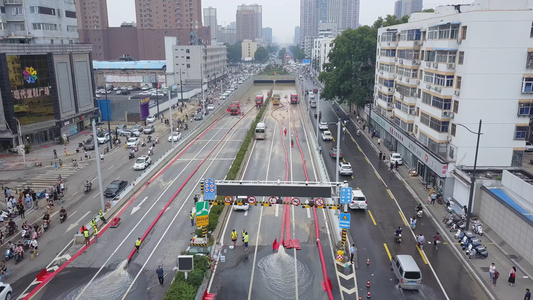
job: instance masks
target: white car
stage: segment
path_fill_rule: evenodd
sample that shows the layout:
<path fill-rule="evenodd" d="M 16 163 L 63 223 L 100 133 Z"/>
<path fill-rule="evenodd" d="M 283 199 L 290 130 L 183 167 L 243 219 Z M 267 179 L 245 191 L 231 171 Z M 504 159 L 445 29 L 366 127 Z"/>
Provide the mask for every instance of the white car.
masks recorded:
<path fill-rule="evenodd" d="M 133 169 L 136 170 L 143 170 L 147 168 L 152 162 L 150 157 L 146 155 L 145 155 L 138 157 L 133 166 Z"/>
<path fill-rule="evenodd" d="M 359 189 L 353 189 L 352 192 L 352 200 L 350 204 L 349 205 L 350 209 L 367 209 L 367 201 L 365 196 L 361 190 Z"/>
<path fill-rule="evenodd" d="M 170 143 L 171 141 L 175 142 L 179 141 L 181 138 L 181 132 L 173 132 L 172 135 L 169 135 L 168 140 Z"/>
<path fill-rule="evenodd" d="M 207 110 L 211 111 L 215 109 L 215 106 L 213 104 L 209 104 L 207 107 Z"/>
<path fill-rule="evenodd" d="M 319 125 L 319 129 L 322 130 L 328 130 L 328 123 L 324 121 L 320 121 Z"/>
<path fill-rule="evenodd" d="M 532 152 L 533 150 L 533 143 L 528 141 L 526 141 L 525 150 L 527 152 Z"/>
<path fill-rule="evenodd" d="M 351 164 L 348 162 L 340 162 L 339 165 L 339 175 L 344 175 L 349 176 L 353 175 L 353 172 Z"/>
<path fill-rule="evenodd" d="M 151 123 L 155 122 L 156 118 L 154 115 L 151 115 L 147 117 L 146 120 L 147 123 Z"/>
<path fill-rule="evenodd" d="M 325 141 L 329 141 L 333 140 L 333 138 L 332 133 L 328 130 L 327 130 L 322 133 L 322 139 Z"/>
<path fill-rule="evenodd" d="M 403 162 L 401 155 L 398 153 L 391 153 L 390 156 L 390 161 L 391 163 L 395 163 L 397 162 L 400 166 Z"/>
<path fill-rule="evenodd" d="M 151 93 L 147 91 L 142 91 L 144 92 L 140 92 L 139 95 L 142 96 L 147 96 L 151 95 Z"/>
<path fill-rule="evenodd" d="M 126 145 L 127 143 L 127 148 L 134 148 L 138 146 L 139 144 L 139 139 L 136 137 L 132 137 L 128 138 Z"/>
<path fill-rule="evenodd" d="M 12 298 L 12 289 L 10 285 L 10 284 L 0 282 L 0 299 L 3 300 L 11 300 Z"/>
<path fill-rule="evenodd" d="M 97 135 L 97 140 L 99 144 L 103 144 L 109 141 L 110 140 L 110 136 L 109 133 L 104 133 L 102 132 Z"/>
<path fill-rule="evenodd" d="M 237 196 L 237 198 L 234 198 L 233 210 L 236 211 L 241 210 L 245 211 L 249 210 L 249 203 L 247 202 L 247 198 L 249 197 L 243 196 Z M 242 205 L 236 203 L 240 201 L 243 202 Z"/>

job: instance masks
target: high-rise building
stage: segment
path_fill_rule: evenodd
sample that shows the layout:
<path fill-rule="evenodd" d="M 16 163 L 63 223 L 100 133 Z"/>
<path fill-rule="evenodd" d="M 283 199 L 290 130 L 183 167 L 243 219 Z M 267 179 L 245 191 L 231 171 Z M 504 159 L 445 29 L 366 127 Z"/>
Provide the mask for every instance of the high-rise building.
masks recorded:
<path fill-rule="evenodd" d="M 107 0 L 99 0 L 97 1 L 76 1 L 76 6 L 77 28 L 79 35 L 79 41 L 82 43 L 89 43 L 93 45 L 93 59 L 98 60 L 104 60 L 107 56 L 104 51 L 106 50 L 105 44 L 106 38 L 106 31 L 109 27 L 107 5 Z"/>
<path fill-rule="evenodd" d="M 356 29 L 359 25 L 360 0 L 343 0 L 341 13 L 342 17 L 342 23 L 340 24 L 340 28 L 345 29 Z"/>
<path fill-rule="evenodd" d="M 262 37 L 262 5 L 252 4 L 254 5 L 241 5 L 237 6 L 236 19 L 237 39 L 243 41 L 241 40 L 249 39 L 253 41 Z"/>
<path fill-rule="evenodd" d="M 5 1 L 1 1 L 0 7 L 1 9 L 0 13 L 1 17 L 0 43 L 19 44 L 76 44 L 79 40 L 79 35 L 77 31 L 76 6 L 73 1 L 53 1 L 44 5 L 38 0 L 29 0 L 25 1 Z"/>
<path fill-rule="evenodd" d="M 242 49 L 242 55 L 241 60 L 246 61 L 250 61 L 254 60 L 255 54 L 258 48 L 258 44 L 255 42 L 251 40 L 243 40 L 241 45 Z"/>
<path fill-rule="evenodd" d="M 318 36 L 318 20 L 319 13 L 318 8 L 318 4 L 317 0 L 300 0 L 300 44 L 307 56 L 311 56 L 312 43 L 312 39 Z"/>
<path fill-rule="evenodd" d="M 237 40 L 236 35 L 236 29 L 234 28 L 230 28 L 229 26 L 227 27 L 221 27 L 219 31 L 218 32 L 218 37 L 217 42 L 222 43 L 227 43 L 231 45 L 235 44 Z"/>
<path fill-rule="evenodd" d="M 262 29 L 262 38 L 266 45 L 273 43 L 272 42 L 272 28 L 268 27 Z"/>
<path fill-rule="evenodd" d="M 318 19 L 320 23 L 324 22 L 328 22 L 328 0 L 317 0 L 318 12 Z"/>
<path fill-rule="evenodd" d="M 294 44 L 299 45 L 300 45 L 300 27 L 298 26 L 296 26 L 294 30 Z"/>
<path fill-rule="evenodd" d="M 204 24 L 202 24 L 206 27 L 210 27 L 211 40 L 212 39 L 213 40 L 217 39 L 218 24 L 217 21 L 217 13 L 216 8 L 210 7 L 203 9 L 204 17 Z"/>
<path fill-rule="evenodd" d="M 395 2 L 394 13 L 394 15 L 399 19 L 406 15 L 410 16 L 413 13 L 422 11 L 423 5 L 423 0 L 399 0 Z"/>
<path fill-rule="evenodd" d="M 529 124 L 533 111 L 533 43 L 531 27 L 533 16 L 533 4 L 528 2 L 497 0 L 479 0 L 469 5 L 447 6 L 437 7 L 435 13 L 413 13 L 407 23 L 378 29 L 377 61 L 374 99 L 370 115 L 370 122 L 388 148 L 402 155 L 403 163 L 417 172 L 423 182 L 429 183 L 448 194 L 453 190 L 453 198 L 460 206 L 467 205 L 470 175 L 459 178 L 457 174 L 471 171 L 477 157 L 477 169 L 497 169 L 521 166 L 530 129 Z M 482 127 L 478 153 L 476 149 L 476 133 L 481 119 Z"/>

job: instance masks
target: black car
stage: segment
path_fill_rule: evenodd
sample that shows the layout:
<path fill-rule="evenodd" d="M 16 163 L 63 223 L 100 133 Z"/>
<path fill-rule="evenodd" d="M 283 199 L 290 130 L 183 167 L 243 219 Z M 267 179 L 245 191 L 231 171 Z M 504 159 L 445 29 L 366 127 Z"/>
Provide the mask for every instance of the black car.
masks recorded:
<path fill-rule="evenodd" d="M 91 137 L 91 139 L 86 140 L 84 144 L 83 148 L 85 151 L 94 150 L 95 148 L 94 141 Z"/>
<path fill-rule="evenodd" d="M 112 198 L 110 197 L 115 197 L 123 190 L 127 187 L 128 183 L 127 181 L 121 180 L 114 180 L 108 187 L 104 192 L 104 195 L 107 197 Z"/>

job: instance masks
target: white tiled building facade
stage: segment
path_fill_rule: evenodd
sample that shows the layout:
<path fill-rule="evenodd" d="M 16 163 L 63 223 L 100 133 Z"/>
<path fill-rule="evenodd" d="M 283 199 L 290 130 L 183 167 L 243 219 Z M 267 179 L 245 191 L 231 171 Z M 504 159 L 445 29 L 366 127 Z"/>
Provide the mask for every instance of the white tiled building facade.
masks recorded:
<path fill-rule="evenodd" d="M 414 13 L 408 23 L 378 29 L 378 38 L 375 92 L 371 117 L 374 128 L 380 135 L 386 146 L 401 153 L 406 164 L 417 171 L 425 183 L 441 187 L 453 168 L 473 167 L 477 135 L 467 131 L 462 125 L 477 133 L 480 118 L 483 122 L 477 165 L 483 168 L 501 168 L 521 166 L 526 141 L 529 137 L 529 119 L 533 113 L 533 3 L 519 0 L 495 1 L 481 0 L 468 5 L 438 7 L 434 13 Z"/>
<path fill-rule="evenodd" d="M 312 54 L 312 60 L 313 64 L 316 62 L 319 69 L 318 71 L 321 72 L 323 71 L 323 65 L 329 62 L 328 53 L 333 49 L 334 45 L 334 38 L 328 37 L 318 38 L 314 39 Z"/>

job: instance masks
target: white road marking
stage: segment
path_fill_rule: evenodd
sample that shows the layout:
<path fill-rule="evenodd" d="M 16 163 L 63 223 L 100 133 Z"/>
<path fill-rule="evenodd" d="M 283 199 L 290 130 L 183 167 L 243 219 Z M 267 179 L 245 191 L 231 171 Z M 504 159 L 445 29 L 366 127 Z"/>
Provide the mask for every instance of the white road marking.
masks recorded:
<path fill-rule="evenodd" d="M 91 182 L 92 183 L 99 177 L 96 177 L 92 179 Z"/>
<path fill-rule="evenodd" d="M 115 165 L 111 165 L 108 169 L 109 170 L 111 170 L 114 166 Z"/>
<path fill-rule="evenodd" d="M 64 232 L 66 233 L 70 231 L 79 225 L 80 221 L 81 223 L 82 221 L 87 215 L 91 213 L 91 211 L 87 211 L 84 215 L 75 222 L 68 226 L 67 230 Z"/>
<path fill-rule="evenodd" d="M 100 193 L 98 193 L 94 195 L 93 198 L 93 199 L 97 197 Z"/>
<path fill-rule="evenodd" d="M 141 205 L 148 199 L 147 195 L 137 206 L 133 207 L 131 214 L 132 215 L 137 211 L 140 209 L 141 209 Z"/>
<path fill-rule="evenodd" d="M 244 213 L 245 218 L 248 214 L 248 210 L 247 209 Z"/>
<path fill-rule="evenodd" d="M 279 215 L 279 205 L 277 204 L 273 207 L 275 207 L 275 217 L 278 217 Z"/>

